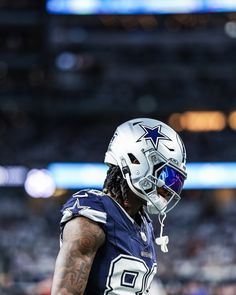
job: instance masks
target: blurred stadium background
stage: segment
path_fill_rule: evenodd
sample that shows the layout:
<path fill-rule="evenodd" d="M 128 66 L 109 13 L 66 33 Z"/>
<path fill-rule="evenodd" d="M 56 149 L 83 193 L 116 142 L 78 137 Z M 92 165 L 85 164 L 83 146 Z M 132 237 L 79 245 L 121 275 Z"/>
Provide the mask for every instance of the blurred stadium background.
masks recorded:
<path fill-rule="evenodd" d="M 170 236 L 169 254 L 158 253 L 158 275 L 156 279 L 159 291 L 152 291 L 154 295 L 236 295 L 236 191 L 236 6 L 235 0 L 220 1 L 216 0 L 137 1 L 97 0 L 81 1 L 48 0 L 48 2 L 36 0 L 22 0 L 12 1 L 0 0 L 0 254 L 0 295 L 49 295 L 55 259 L 59 248 L 59 222 L 61 205 L 70 194 L 83 187 L 101 187 L 101 179 L 105 172 L 102 162 L 107 145 L 116 125 L 133 117 L 153 117 L 167 122 L 180 133 L 186 145 L 188 156 L 190 180 L 186 185 L 181 202 L 168 217 L 166 228 Z"/>

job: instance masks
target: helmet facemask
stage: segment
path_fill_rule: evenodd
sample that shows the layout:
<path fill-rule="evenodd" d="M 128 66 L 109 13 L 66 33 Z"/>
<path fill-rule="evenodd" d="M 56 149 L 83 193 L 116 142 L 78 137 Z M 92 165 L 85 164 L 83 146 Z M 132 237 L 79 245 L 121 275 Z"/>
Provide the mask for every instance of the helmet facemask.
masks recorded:
<path fill-rule="evenodd" d="M 184 172 L 179 170 L 175 165 L 173 159 L 164 159 L 162 155 L 158 153 L 158 151 L 153 150 L 151 151 L 144 152 L 145 154 L 150 168 L 148 174 L 144 177 L 140 178 L 138 182 L 134 183 L 132 180 L 132 176 L 128 173 L 124 175 L 131 190 L 138 196 L 143 199 L 147 202 L 147 209 L 150 214 L 160 214 L 167 213 L 174 208 L 180 199 L 180 193 L 182 189 L 186 175 Z"/>

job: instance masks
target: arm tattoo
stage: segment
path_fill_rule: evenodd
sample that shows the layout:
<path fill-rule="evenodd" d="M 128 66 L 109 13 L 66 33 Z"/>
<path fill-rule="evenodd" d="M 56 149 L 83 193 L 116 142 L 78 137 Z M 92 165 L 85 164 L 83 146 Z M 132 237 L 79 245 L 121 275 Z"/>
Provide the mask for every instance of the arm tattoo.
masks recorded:
<path fill-rule="evenodd" d="M 87 283 L 93 260 L 98 249 L 104 242 L 105 238 L 105 234 L 98 224 L 83 217 L 79 217 L 68 222 L 65 227 L 63 235 L 63 244 L 57 259 L 53 281 L 52 295 L 82 295 L 85 289 Z"/>

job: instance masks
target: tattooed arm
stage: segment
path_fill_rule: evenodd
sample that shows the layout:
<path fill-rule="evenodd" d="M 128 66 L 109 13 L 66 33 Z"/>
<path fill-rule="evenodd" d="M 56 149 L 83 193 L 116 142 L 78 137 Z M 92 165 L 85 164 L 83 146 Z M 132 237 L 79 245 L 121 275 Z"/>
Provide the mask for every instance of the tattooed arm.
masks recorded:
<path fill-rule="evenodd" d="M 51 295 L 82 295 L 85 289 L 93 260 L 98 249 L 105 241 L 105 235 L 101 227 L 96 223 L 84 217 L 77 217 L 68 222 L 65 226 L 63 234 L 63 243 L 57 258 L 54 275 Z"/>

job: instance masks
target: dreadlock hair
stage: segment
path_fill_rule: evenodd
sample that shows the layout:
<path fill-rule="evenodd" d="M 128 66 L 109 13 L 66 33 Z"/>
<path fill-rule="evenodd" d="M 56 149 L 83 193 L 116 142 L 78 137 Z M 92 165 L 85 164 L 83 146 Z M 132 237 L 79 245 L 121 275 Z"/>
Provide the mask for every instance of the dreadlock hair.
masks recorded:
<path fill-rule="evenodd" d="M 129 198 L 128 197 L 129 188 L 127 183 L 123 176 L 119 166 L 117 166 L 111 165 L 108 170 L 106 178 L 104 182 L 103 189 L 104 193 L 109 193 L 116 201 L 122 205 L 125 199 Z"/>

